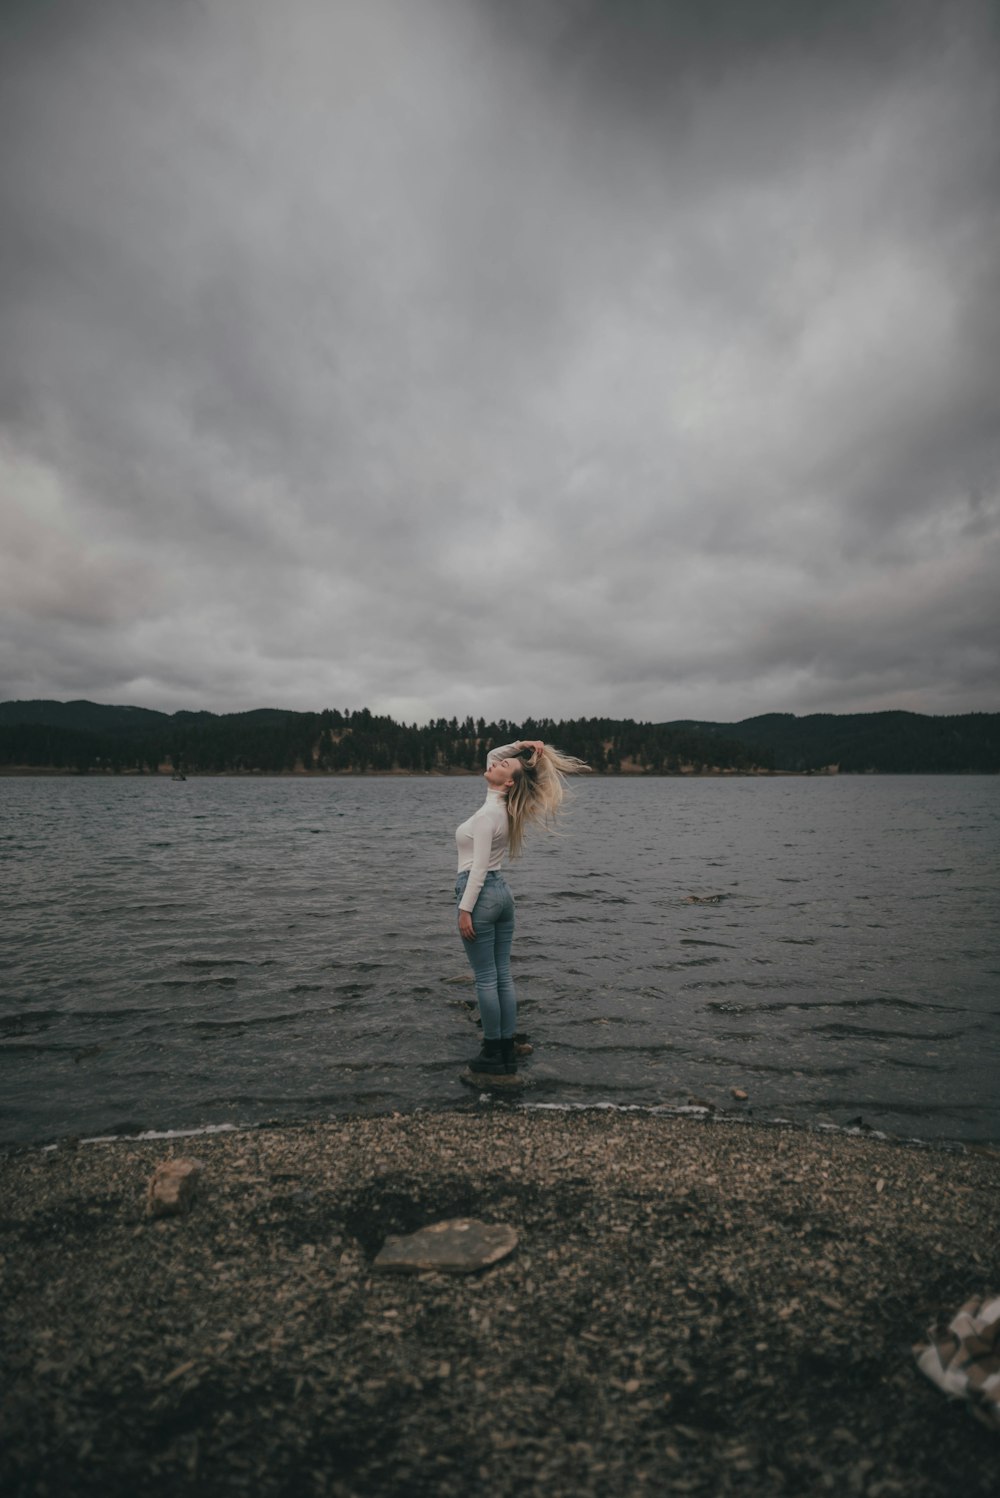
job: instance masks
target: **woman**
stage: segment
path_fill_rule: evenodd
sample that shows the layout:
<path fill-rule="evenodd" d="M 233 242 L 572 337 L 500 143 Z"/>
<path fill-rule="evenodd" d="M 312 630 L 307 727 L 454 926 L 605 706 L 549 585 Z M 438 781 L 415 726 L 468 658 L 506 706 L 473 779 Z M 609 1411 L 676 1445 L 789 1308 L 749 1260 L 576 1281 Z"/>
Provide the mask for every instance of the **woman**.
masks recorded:
<path fill-rule="evenodd" d="M 515 919 L 514 899 L 500 869 L 505 853 L 518 857 L 527 826 L 533 822 L 552 823 L 565 795 L 565 775 L 587 771 L 588 765 L 538 741 L 520 741 L 489 751 L 484 777 L 488 787 L 486 800 L 476 813 L 457 828 L 458 874 L 456 885 L 459 931 L 474 974 L 483 1033 L 482 1053 L 468 1064 L 474 1073 L 512 1075 L 517 1069 L 513 1036 L 516 1028 L 516 996 L 509 966 Z"/>

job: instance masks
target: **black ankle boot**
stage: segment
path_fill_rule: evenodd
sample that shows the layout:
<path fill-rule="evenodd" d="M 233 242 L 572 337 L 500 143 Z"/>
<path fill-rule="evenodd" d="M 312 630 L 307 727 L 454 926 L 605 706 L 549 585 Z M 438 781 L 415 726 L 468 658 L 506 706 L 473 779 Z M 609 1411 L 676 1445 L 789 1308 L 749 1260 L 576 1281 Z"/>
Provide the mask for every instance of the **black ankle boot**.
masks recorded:
<path fill-rule="evenodd" d="M 517 1074 L 517 1054 L 515 1040 L 510 1038 L 500 1041 L 504 1072 L 509 1075 Z"/>
<path fill-rule="evenodd" d="M 502 1049 L 503 1042 L 498 1039 L 483 1039 L 481 1054 L 469 1061 L 469 1070 L 475 1073 L 504 1074 L 506 1070 Z"/>

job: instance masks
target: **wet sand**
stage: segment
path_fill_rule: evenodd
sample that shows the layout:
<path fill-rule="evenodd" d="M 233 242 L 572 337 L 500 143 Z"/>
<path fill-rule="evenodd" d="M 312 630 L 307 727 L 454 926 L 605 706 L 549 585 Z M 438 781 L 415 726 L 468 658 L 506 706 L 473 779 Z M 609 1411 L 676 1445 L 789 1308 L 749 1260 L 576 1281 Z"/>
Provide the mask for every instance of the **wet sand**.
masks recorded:
<path fill-rule="evenodd" d="M 128 1141 L 13 1153 L 1 1159 L 4 1397 L 0 1483 L 13 1495 L 274 1495 L 660 1494 L 988 1495 L 996 1493 L 1000 1441 L 917 1373 L 910 1348 L 930 1322 L 974 1294 L 1000 1290 L 1000 1152 L 925 1148 L 866 1137 L 643 1114 L 521 1111 L 470 1103 L 466 1111 L 348 1120 L 164 1141 Z M 371 1261 L 386 1237 L 453 1215 L 513 1224 L 521 1239 L 514 1256 L 476 1276 L 378 1276 Z M 170 1154 L 202 1161 L 199 1194 L 189 1215 L 154 1222 L 145 1215 L 145 1185 L 155 1165 Z"/>

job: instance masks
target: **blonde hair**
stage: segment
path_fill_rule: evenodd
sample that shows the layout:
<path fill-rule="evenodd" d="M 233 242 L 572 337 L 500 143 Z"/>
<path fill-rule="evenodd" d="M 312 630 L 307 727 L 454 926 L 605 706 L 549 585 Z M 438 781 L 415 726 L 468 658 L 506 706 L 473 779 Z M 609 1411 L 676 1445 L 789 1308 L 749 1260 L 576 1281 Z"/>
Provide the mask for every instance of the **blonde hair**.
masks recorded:
<path fill-rule="evenodd" d="M 525 748 L 512 757 L 521 760 L 521 771 L 515 774 L 507 796 L 507 807 L 509 823 L 509 854 L 512 859 L 518 857 L 522 848 L 525 832 L 529 824 L 538 823 L 551 828 L 566 796 L 566 776 L 590 772 L 590 765 L 547 744 L 542 753 Z"/>

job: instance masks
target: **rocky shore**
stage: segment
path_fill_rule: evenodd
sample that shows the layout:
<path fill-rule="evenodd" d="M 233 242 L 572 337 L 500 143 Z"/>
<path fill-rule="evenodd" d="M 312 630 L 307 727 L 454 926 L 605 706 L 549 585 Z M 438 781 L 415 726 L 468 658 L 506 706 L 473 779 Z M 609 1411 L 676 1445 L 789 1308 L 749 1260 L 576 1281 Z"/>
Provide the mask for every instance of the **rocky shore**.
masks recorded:
<path fill-rule="evenodd" d="M 910 1345 L 971 1295 L 1000 1290 L 1000 1152 L 931 1149 L 855 1136 L 640 1114 L 526 1111 L 470 1103 L 468 1111 L 336 1121 L 165 1141 L 125 1141 L 10 1154 L 1 1160 L 4 1398 L 0 1484 L 8 1498 L 252 1494 L 256 1498 L 382 1495 L 836 1494 L 883 1498 L 996 1494 L 1000 1441 L 916 1372 Z M 372 1261 L 386 1239 L 452 1216 L 512 1225 L 520 1239 L 515 1253 L 478 1274 L 377 1275 Z M 148 1217 L 145 1188 L 155 1167 L 171 1153 L 202 1162 L 193 1206 L 183 1216 Z"/>

